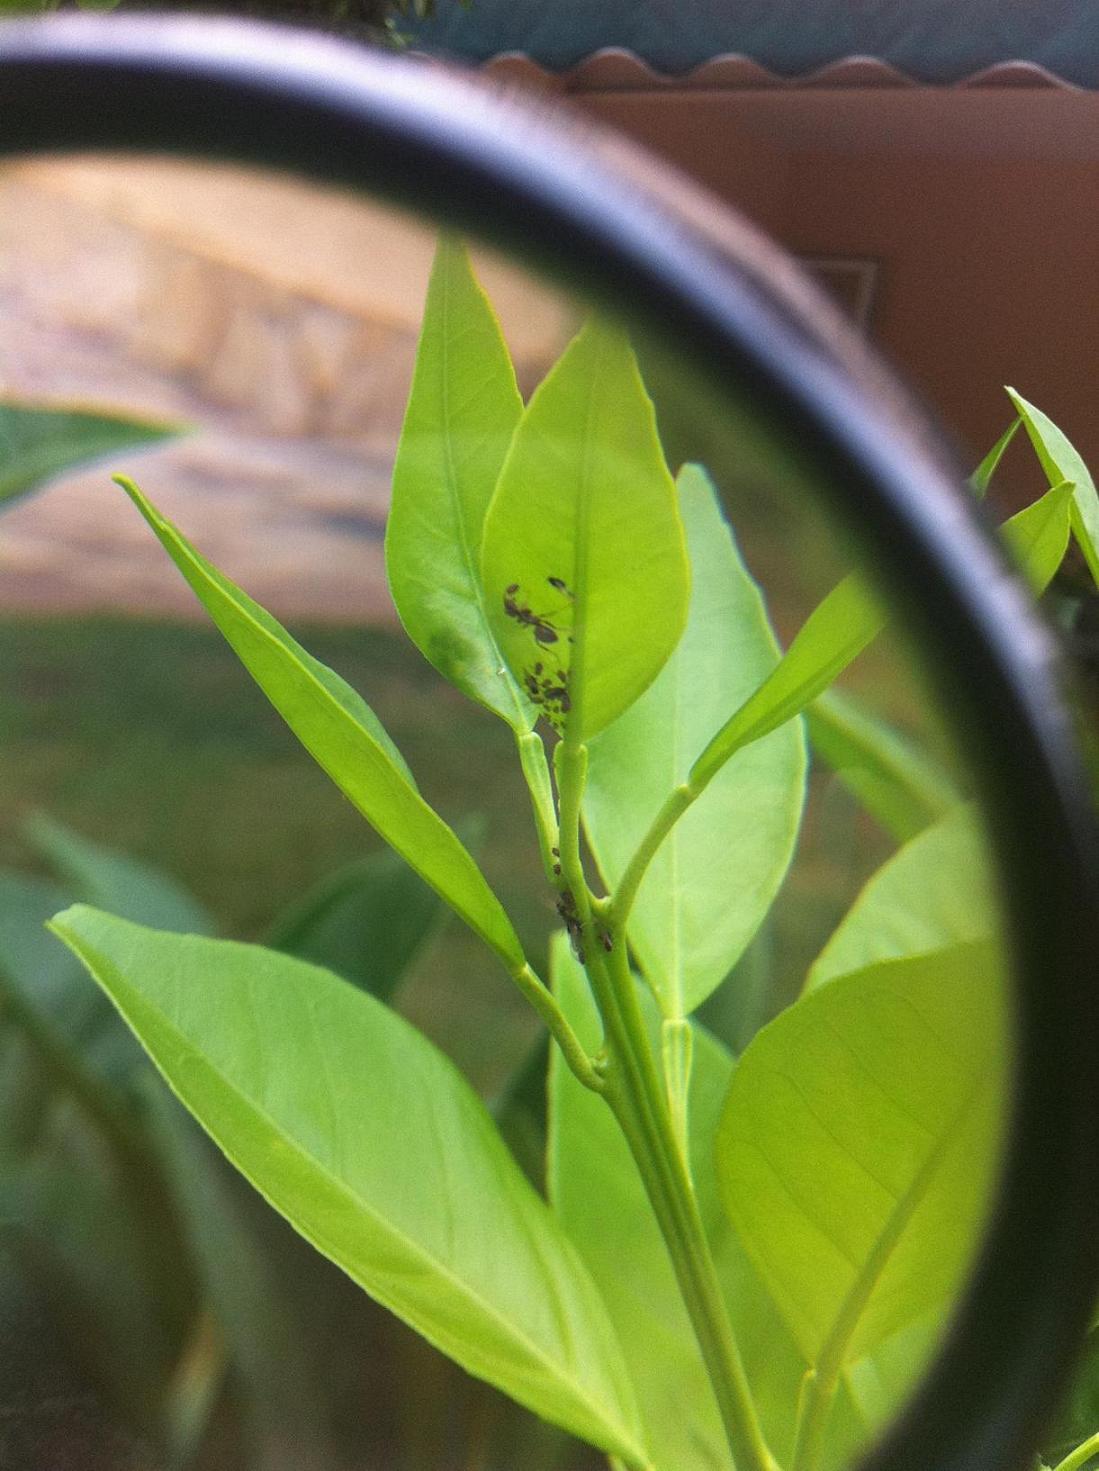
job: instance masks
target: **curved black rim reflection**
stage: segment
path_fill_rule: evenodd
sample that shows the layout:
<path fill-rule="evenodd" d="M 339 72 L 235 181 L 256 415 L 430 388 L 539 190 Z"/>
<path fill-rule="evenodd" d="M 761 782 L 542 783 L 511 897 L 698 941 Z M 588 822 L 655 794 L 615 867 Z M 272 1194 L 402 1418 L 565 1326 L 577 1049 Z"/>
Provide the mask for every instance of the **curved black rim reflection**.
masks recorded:
<path fill-rule="evenodd" d="M 960 479 L 905 398 L 849 348 L 838 348 L 818 307 L 784 282 L 785 260 L 732 219 L 723 222 L 720 245 L 699 218 L 690 193 L 649 169 L 639 184 L 637 156 L 613 147 L 545 117 L 544 111 L 425 66 L 271 28 L 223 22 L 88 17 L 6 24 L 0 32 L 0 151 L 10 154 L 106 149 L 177 153 L 260 164 L 367 191 L 459 226 L 525 257 L 562 281 L 617 304 L 687 349 L 700 368 L 793 438 L 833 488 L 834 501 L 907 609 L 912 625 L 941 668 L 943 688 L 978 755 L 975 769 L 996 838 L 1019 959 L 1019 1033 L 1013 1125 L 1000 1191 L 985 1247 L 945 1344 L 910 1408 L 865 1462 L 870 1471 L 1006 1471 L 1025 1464 L 1077 1348 L 1099 1277 L 1099 991 L 1094 976 L 1099 944 L 1099 871 L 1091 810 L 1050 645 L 990 539 L 956 493 Z"/>

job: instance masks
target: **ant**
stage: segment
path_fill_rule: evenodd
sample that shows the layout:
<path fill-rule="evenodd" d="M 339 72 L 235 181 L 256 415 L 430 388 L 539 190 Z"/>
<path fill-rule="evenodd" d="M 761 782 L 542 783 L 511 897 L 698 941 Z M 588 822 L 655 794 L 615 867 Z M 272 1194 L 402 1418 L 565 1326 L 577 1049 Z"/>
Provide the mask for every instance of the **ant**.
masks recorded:
<path fill-rule="evenodd" d="M 505 590 L 503 601 L 504 613 L 521 625 L 531 629 L 536 642 L 544 647 L 558 643 L 560 636 L 560 630 L 549 615 L 536 613 L 527 605 L 518 601 L 516 595 L 519 591 L 519 583 L 512 583 Z M 563 593 L 571 602 L 573 596 L 562 578 L 552 576 L 547 578 L 547 583 L 557 591 Z"/>
<path fill-rule="evenodd" d="M 585 954 L 583 948 L 583 926 L 571 890 L 566 888 L 561 893 L 556 905 L 556 909 L 569 937 L 571 949 L 577 960 L 582 966 L 585 962 Z"/>
<path fill-rule="evenodd" d="M 567 688 L 567 674 L 559 669 L 550 674 L 544 672 L 545 667 L 540 661 L 523 673 L 523 681 L 529 697 L 536 706 L 540 707 L 553 725 L 558 729 L 563 718 L 571 709 L 571 701 Z"/>

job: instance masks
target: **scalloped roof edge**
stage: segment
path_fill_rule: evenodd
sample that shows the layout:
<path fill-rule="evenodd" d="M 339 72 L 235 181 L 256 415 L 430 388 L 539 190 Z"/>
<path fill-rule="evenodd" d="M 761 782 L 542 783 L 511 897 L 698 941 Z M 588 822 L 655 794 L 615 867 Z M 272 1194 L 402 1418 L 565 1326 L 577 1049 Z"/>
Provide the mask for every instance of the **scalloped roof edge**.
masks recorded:
<path fill-rule="evenodd" d="M 652 91 L 910 89 L 947 91 L 1016 88 L 1084 92 L 1090 90 L 1060 76 L 1037 63 L 1024 60 L 998 62 L 952 82 L 930 82 L 911 76 L 888 62 L 868 55 L 851 55 L 793 77 L 774 72 L 743 53 L 728 52 L 709 59 L 683 75 L 659 72 L 634 51 L 611 46 L 594 52 L 571 67 L 553 71 L 521 51 L 500 52 L 477 67 L 497 79 L 524 83 L 545 91 L 576 93 L 602 91 Z"/>

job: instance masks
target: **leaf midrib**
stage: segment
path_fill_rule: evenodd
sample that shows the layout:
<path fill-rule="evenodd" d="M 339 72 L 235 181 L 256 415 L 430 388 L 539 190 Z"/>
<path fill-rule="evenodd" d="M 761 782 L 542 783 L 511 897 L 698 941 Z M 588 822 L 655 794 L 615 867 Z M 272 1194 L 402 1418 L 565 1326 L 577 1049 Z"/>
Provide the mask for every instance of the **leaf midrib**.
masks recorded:
<path fill-rule="evenodd" d="M 966 1091 L 959 1105 L 941 1131 L 939 1137 L 907 1189 L 898 1197 L 875 1242 L 847 1291 L 833 1321 L 833 1326 L 822 1346 L 816 1365 L 819 1377 L 824 1381 L 839 1374 L 843 1367 L 847 1348 L 872 1297 L 907 1229 L 949 1152 L 956 1129 L 990 1081 L 985 1071 Z"/>
<path fill-rule="evenodd" d="M 192 550 L 150 503 L 142 498 L 139 509 L 147 507 L 147 514 L 158 536 L 163 532 L 214 592 L 250 629 L 290 662 L 322 696 L 326 704 L 369 745 L 401 785 L 407 798 L 426 813 L 444 842 L 451 843 L 468 872 L 481 886 L 483 896 L 495 907 L 507 933 L 514 937 L 514 930 L 506 913 L 472 856 L 440 816 L 410 783 L 370 731 L 335 698 L 309 666 L 299 658 L 296 651 L 284 644 L 245 607 L 236 602 L 217 580 L 208 576 L 199 555 Z M 507 955 L 500 944 L 473 915 L 436 881 L 416 860 L 416 850 L 404 851 L 391 839 L 385 839 L 494 952 L 511 964 L 518 958 Z M 329 768 L 322 756 L 309 752 L 342 791 L 343 783 Z M 355 799 L 349 799 L 372 826 L 377 826 Z"/>
<path fill-rule="evenodd" d="M 446 484 L 454 522 L 457 526 L 461 559 L 474 594 L 475 606 L 482 633 L 494 655 L 495 669 L 509 671 L 495 676 L 506 690 L 516 720 L 524 731 L 530 729 L 529 710 L 525 708 L 491 625 L 479 565 L 475 564 L 471 550 L 463 500 L 458 487 L 458 475 L 454 458 L 451 422 L 451 380 L 450 364 L 451 336 L 451 278 L 452 262 L 448 259 L 443 295 L 441 349 L 442 382 L 441 386 L 442 414 L 445 432 L 442 437 Z"/>
<path fill-rule="evenodd" d="M 158 1008 L 146 1002 L 123 982 L 118 987 L 119 995 L 129 994 L 132 1000 L 128 1015 L 119 998 L 108 991 L 128 1021 L 131 1016 L 146 1011 L 157 1019 L 170 1041 L 177 1041 L 184 1053 L 208 1069 L 230 1098 L 259 1121 L 333 1190 L 347 1198 L 378 1230 L 419 1262 L 426 1263 L 443 1278 L 463 1301 L 471 1302 L 484 1316 L 505 1329 L 505 1335 L 521 1345 L 554 1382 L 561 1385 L 601 1423 L 606 1423 L 605 1411 L 575 1386 L 583 1383 L 578 1374 L 575 1383 L 563 1377 L 543 1350 L 488 1301 L 479 1297 L 434 1256 L 382 1216 L 295 1140 L 281 1129 L 268 1112 L 229 1080 L 219 1066 L 187 1039 L 187 1035 Z M 117 972 L 117 968 L 69 931 L 66 937 L 92 971 Z M 274 1195 L 257 1182 L 233 1151 L 218 1140 L 228 1159 L 281 1214 Z M 385 1293 L 369 1288 L 349 1268 L 343 1267 L 363 1289 L 404 1321 L 409 1321 Z M 331 1260 L 340 1262 L 340 1256 L 322 1245 L 323 1233 L 294 1223 L 296 1228 Z M 182 1085 L 178 1086 L 154 1057 L 171 1090 L 191 1110 Z M 450 1340 L 444 1332 L 435 1337 L 418 1326 L 416 1330 L 440 1349 Z M 617 1427 L 624 1445 L 633 1443 L 622 1427 Z M 463 1348 L 463 1354 L 487 1365 L 474 1348 L 472 1356 Z M 633 1446 L 635 1453 L 644 1460 L 642 1448 Z"/>

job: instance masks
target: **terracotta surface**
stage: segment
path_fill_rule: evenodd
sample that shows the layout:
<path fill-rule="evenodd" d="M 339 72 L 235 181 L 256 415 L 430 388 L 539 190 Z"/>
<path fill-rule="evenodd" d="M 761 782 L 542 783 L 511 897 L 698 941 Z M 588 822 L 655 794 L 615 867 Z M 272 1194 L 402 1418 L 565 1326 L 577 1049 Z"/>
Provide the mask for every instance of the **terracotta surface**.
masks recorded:
<path fill-rule="evenodd" d="M 870 325 L 873 338 L 933 407 L 959 445 L 963 463 L 975 462 L 1011 420 L 1002 385 L 1008 382 L 1054 417 L 1093 465 L 1099 466 L 1099 196 L 1099 96 L 1059 86 L 964 88 L 784 89 L 637 89 L 577 95 L 572 104 L 627 133 L 728 201 L 799 255 L 870 258 L 878 263 L 878 284 Z M 997 490 L 1008 505 L 1030 498 L 1038 487 L 1029 454 L 1012 447 Z"/>

